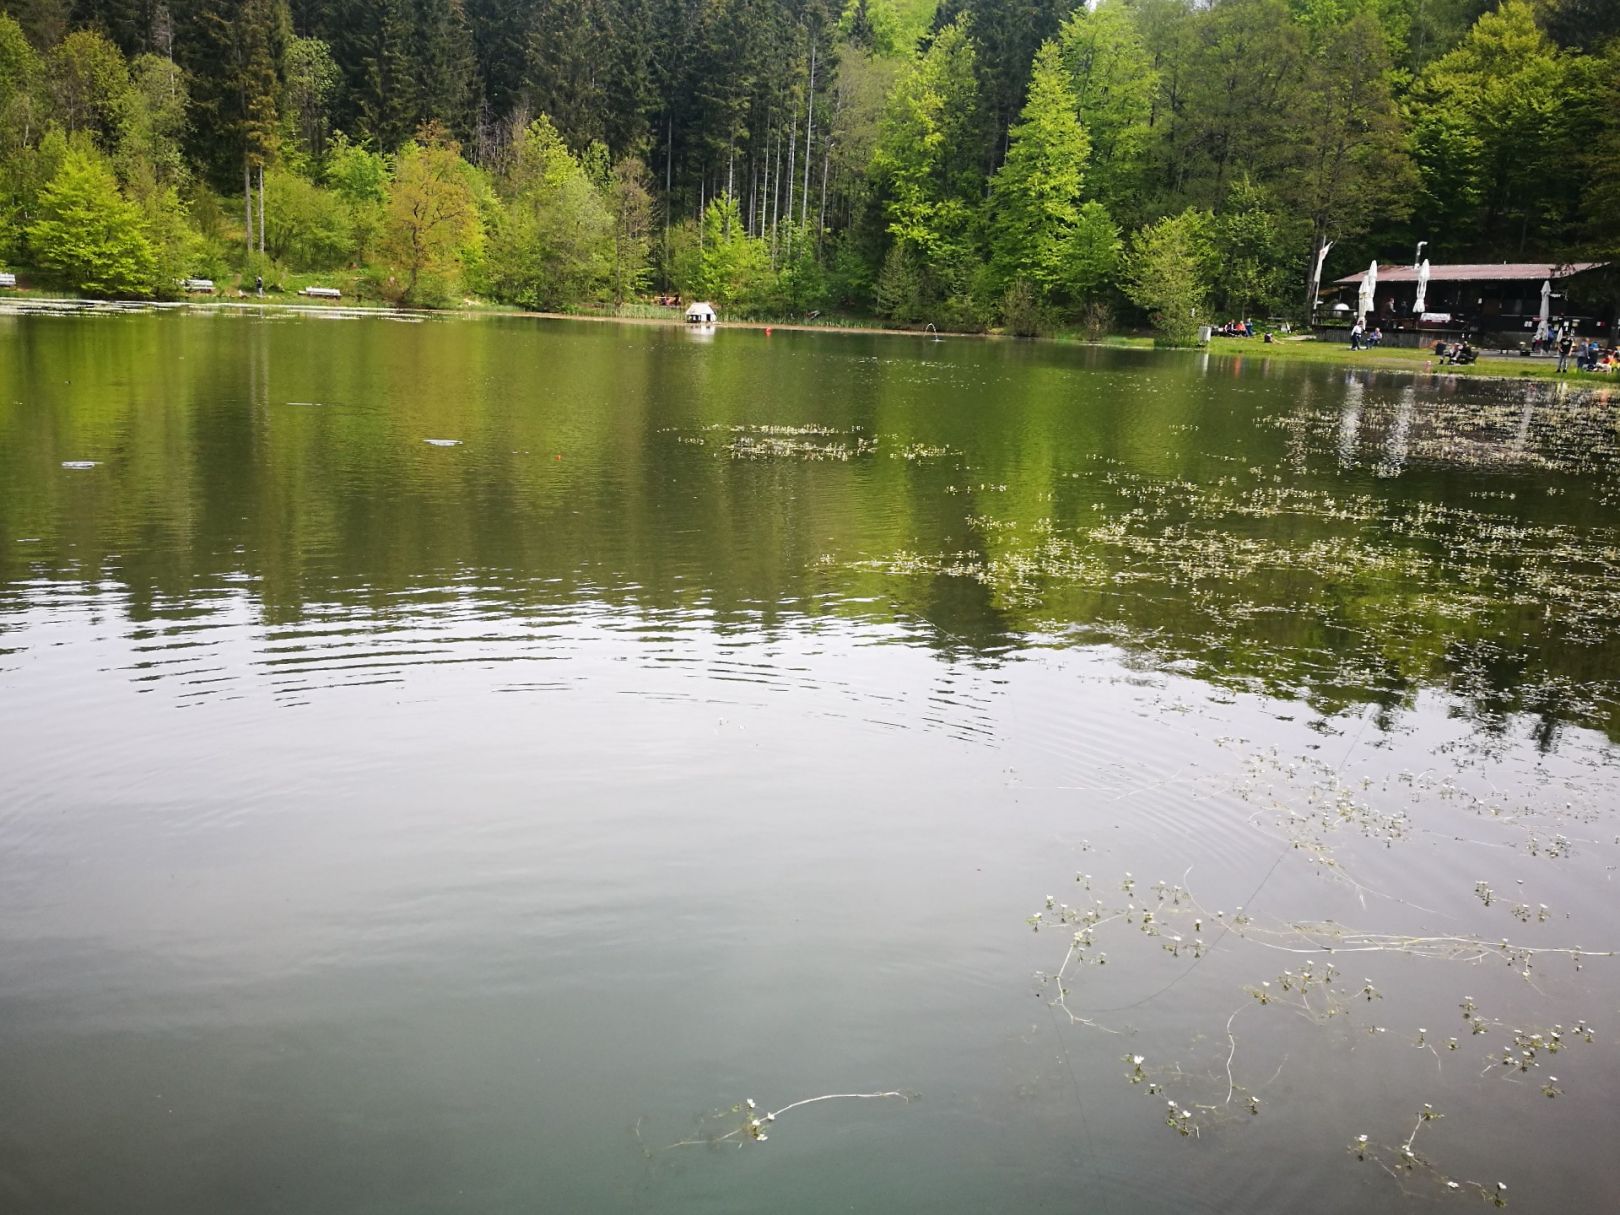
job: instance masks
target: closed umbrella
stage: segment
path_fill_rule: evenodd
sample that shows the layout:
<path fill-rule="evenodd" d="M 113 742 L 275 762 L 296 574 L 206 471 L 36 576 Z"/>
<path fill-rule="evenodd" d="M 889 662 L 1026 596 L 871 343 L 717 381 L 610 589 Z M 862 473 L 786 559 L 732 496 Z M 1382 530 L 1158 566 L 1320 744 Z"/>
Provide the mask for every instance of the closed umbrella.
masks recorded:
<path fill-rule="evenodd" d="M 1326 241 L 1322 246 L 1317 255 L 1313 277 L 1312 275 L 1310 306 L 1313 311 L 1320 304 L 1319 291 L 1322 272 L 1326 257 L 1333 246 L 1334 242 Z"/>
<path fill-rule="evenodd" d="M 1552 291 L 1550 280 L 1544 280 L 1541 290 L 1541 301 L 1537 327 L 1535 335 L 1538 340 L 1545 341 L 1549 335 L 1550 309 L 1550 302 Z"/>
<path fill-rule="evenodd" d="M 1374 310 L 1374 294 L 1377 277 L 1377 263 L 1374 259 L 1363 278 L 1360 289 L 1358 304 L 1358 318 L 1364 325 L 1367 314 Z"/>
<path fill-rule="evenodd" d="M 1421 264 L 1418 271 L 1416 299 L 1414 305 L 1414 315 L 1420 316 L 1426 309 L 1426 294 L 1430 273 L 1430 263 L 1426 258 Z"/>

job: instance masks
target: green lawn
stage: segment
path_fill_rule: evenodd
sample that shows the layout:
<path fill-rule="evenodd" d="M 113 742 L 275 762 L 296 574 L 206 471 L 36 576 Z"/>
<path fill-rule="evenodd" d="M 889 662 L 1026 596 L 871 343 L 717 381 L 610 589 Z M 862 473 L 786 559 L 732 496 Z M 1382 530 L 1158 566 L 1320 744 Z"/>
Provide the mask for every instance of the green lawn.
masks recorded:
<path fill-rule="evenodd" d="M 1266 346 L 1260 338 L 1244 339 L 1215 337 L 1208 346 L 1210 352 L 1223 355 L 1319 363 L 1345 367 L 1361 367 L 1413 371 L 1429 370 L 1462 376 L 1569 379 L 1593 383 L 1615 382 L 1615 377 L 1604 373 L 1581 373 L 1570 371 L 1561 376 L 1556 372 L 1556 357 L 1527 358 L 1517 355 L 1482 354 L 1476 363 L 1465 366 L 1442 364 L 1429 350 L 1390 347 L 1353 351 L 1345 343 L 1319 340 L 1282 340 Z"/>

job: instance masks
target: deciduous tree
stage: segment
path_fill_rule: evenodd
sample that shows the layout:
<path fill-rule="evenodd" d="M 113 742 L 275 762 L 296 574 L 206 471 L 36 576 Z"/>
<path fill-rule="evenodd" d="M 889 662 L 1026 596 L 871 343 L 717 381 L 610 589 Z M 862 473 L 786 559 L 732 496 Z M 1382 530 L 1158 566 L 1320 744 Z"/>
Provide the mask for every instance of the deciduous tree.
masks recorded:
<path fill-rule="evenodd" d="M 144 232 L 141 211 L 121 196 L 116 179 L 103 157 L 88 147 L 69 147 L 56 173 L 40 194 L 37 217 L 26 231 L 33 262 L 63 286 L 94 296 L 145 296 L 153 292 L 157 270 L 156 255 Z"/>
<path fill-rule="evenodd" d="M 459 278 L 463 248 L 483 236 L 476 201 L 466 179 L 466 167 L 460 156 L 459 146 L 438 131 L 427 130 L 419 141 L 413 141 L 400 151 L 385 215 L 381 253 L 405 278 L 398 291 L 400 301 L 413 304 L 434 302 L 445 297 Z"/>
<path fill-rule="evenodd" d="M 1156 328 L 1172 344 L 1191 344 L 1207 313 L 1211 277 L 1209 264 L 1211 256 L 1210 231 L 1212 219 L 1208 212 L 1191 209 L 1141 228 L 1133 239 L 1125 267 L 1124 288 L 1130 299 L 1149 313 Z"/>
<path fill-rule="evenodd" d="M 962 21 L 939 30 L 925 54 L 894 87 L 882 119 L 872 167 L 880 180 L 889 235 L 913 258 L 928 266 L 933 275 L 948 279 L 961 274 L 972 249 L 973 222 L 982 192 L 982 177 L 972 138 L 980 119 L 973 44 Z"/>

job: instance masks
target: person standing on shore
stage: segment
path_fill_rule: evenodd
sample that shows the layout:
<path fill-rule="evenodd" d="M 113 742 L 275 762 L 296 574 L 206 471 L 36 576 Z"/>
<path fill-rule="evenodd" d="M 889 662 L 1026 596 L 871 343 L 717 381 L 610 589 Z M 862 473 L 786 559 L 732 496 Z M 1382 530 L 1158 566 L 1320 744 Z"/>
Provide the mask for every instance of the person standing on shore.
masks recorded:
<path fill-rule="evenodd" d="M 1558 342 L 1558 361 L 1556 370 L 1559 374 L 1566 372 L 1573 343 L 1569 330 L 1565 329 L 1560 334 Z"/>
<path fill-rule="evenodd" d="M 1350 332 L 1350 350 L 1359 350 L 1361 347 L 1363 332 L 1362 322 L 1358 319 L 1353 325 Z"/>

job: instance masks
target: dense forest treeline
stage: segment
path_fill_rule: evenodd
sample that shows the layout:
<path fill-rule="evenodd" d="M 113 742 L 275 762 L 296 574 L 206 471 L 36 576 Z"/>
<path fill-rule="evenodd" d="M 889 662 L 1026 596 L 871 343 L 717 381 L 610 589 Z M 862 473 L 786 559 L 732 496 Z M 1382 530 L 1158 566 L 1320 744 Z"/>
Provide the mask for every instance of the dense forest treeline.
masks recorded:
<path fill-rule="evenodd" d="M 1212 312 L 1269 315 L 1304 311 L 1319 263 L 1332 278 L 1377 257 L 1406 261 L 1420 239 L 1434 260 L 1602 257 L 1620 250 L 1620 5 L 1607 0 L 1217 0 L 852 0 L 212 0 L 7 0 L 0 15 L 0 257 L 62 288 L 108 295 L 172 295 L 184 276 L 262 275 L 273 284 L 342 272 L 362 291 L 410 303 L 441 303 L 471 293 L 534 309 L 620 304 L 657 287 L 710 298 L 735 313 L 778 314 L 837 307 L 899 320 L 1018 330 L 1149 317 L 1172 335 Z"/>

